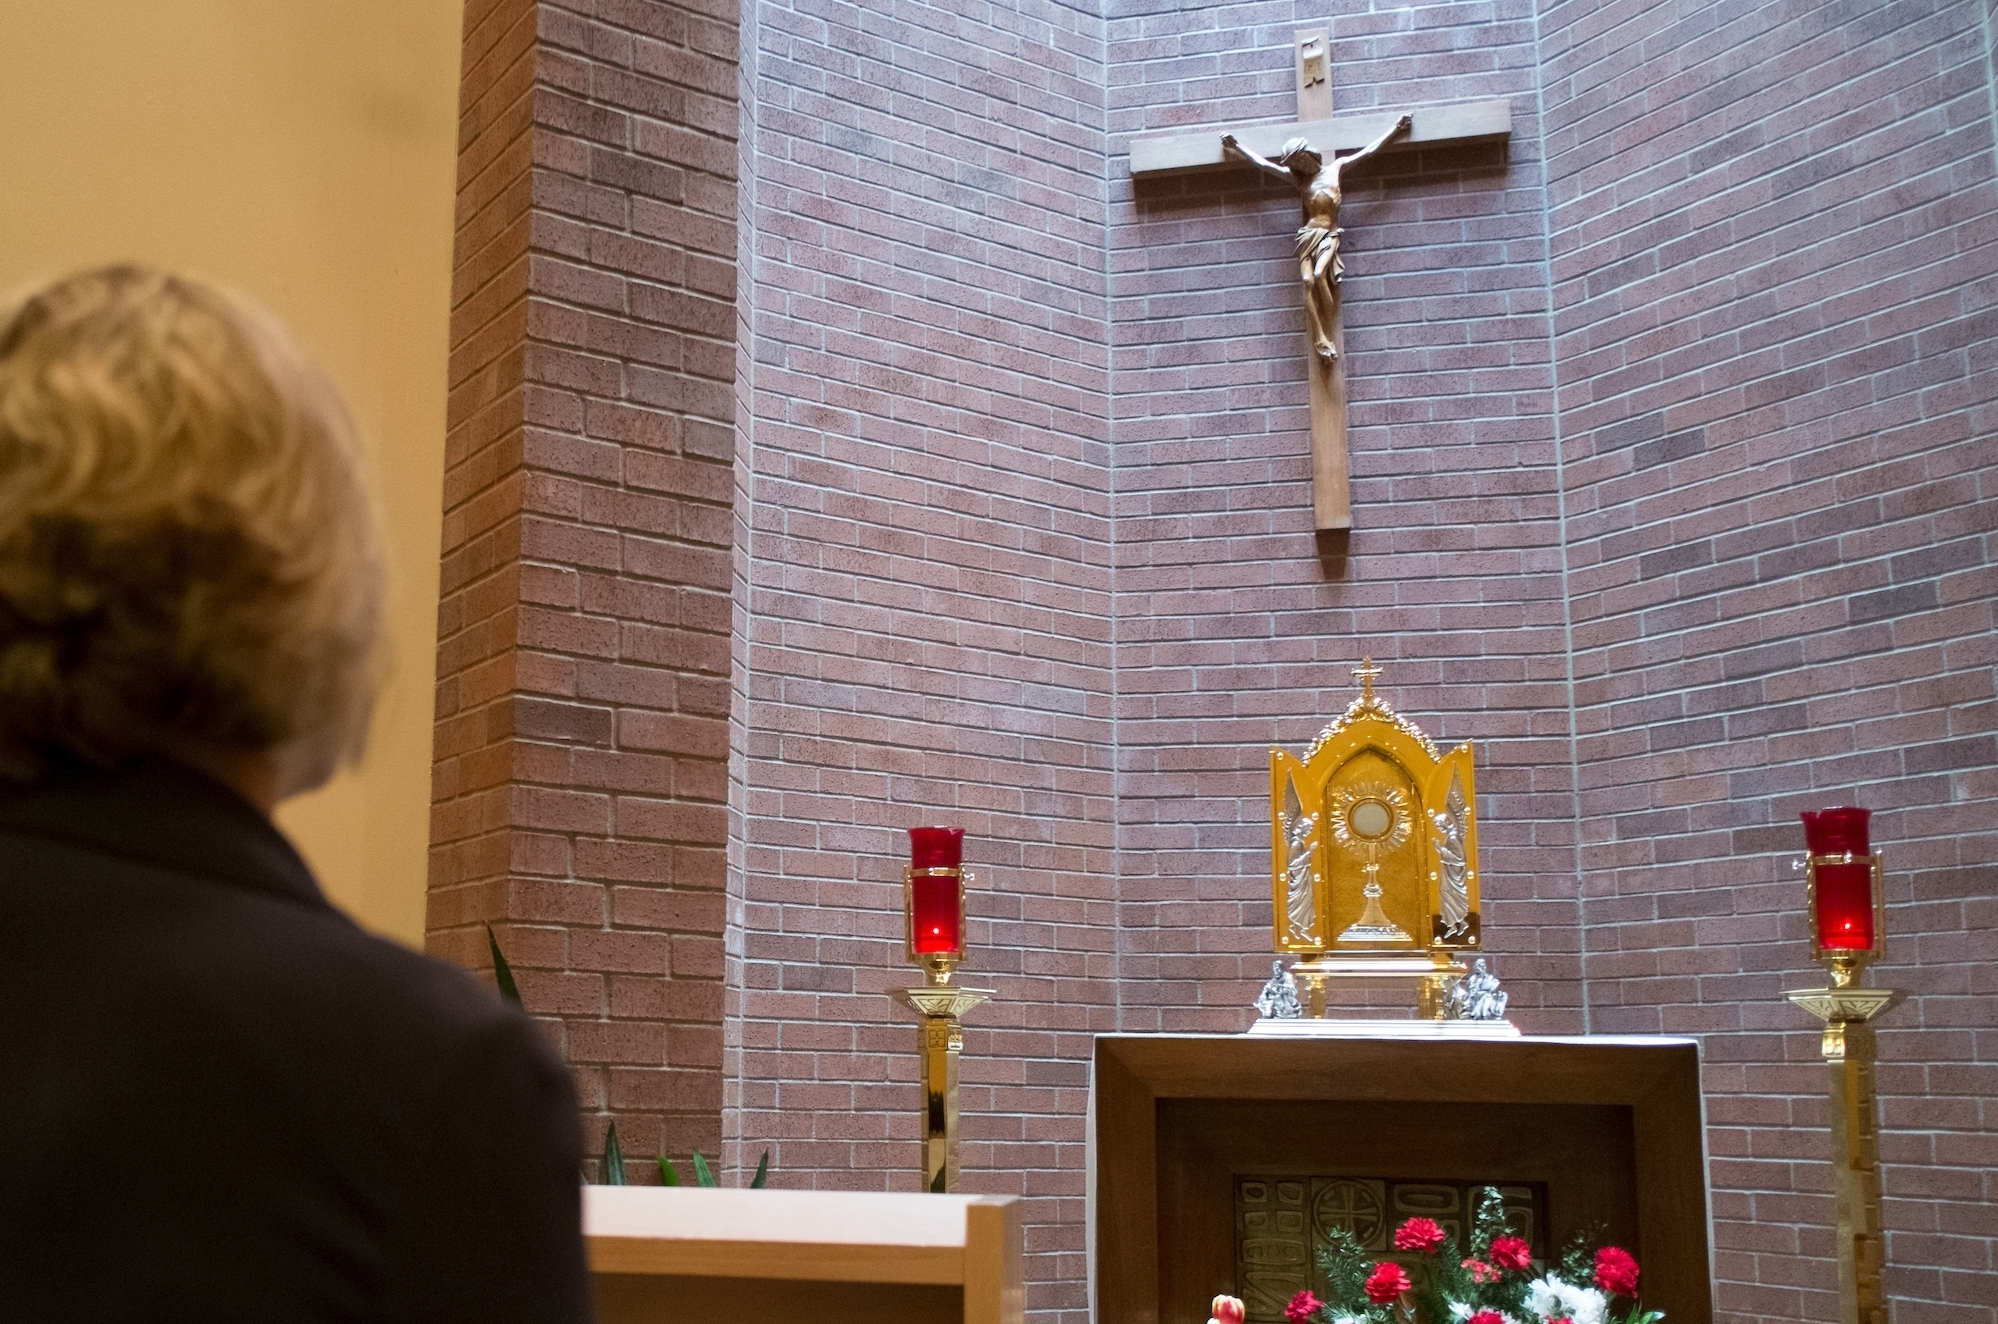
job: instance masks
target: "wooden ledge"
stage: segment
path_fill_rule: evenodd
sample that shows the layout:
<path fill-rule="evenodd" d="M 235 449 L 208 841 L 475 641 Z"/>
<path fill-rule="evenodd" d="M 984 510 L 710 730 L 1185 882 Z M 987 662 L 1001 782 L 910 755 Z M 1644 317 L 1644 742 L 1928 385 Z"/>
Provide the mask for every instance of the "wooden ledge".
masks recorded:
<path fill-rule="evenodd" d="M 956 1285 L 966 1282 L 968 1226 L 977 1213 L 1002 1212 L 1013 1198 L 902 1193 L 591 1186 L 584 1187 L 584 1231 L 592 1273 Z"/>

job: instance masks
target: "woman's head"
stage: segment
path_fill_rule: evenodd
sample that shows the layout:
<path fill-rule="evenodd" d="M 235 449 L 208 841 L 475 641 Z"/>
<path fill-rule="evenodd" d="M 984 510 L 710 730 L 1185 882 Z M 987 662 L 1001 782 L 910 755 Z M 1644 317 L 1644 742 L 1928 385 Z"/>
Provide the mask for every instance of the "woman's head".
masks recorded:
<path fill-rule="evenodd" d="M 269 317 L 195 281 L 127 265 L 71 275 L 0 311 L 0 774 L 31 779 L 68 760 L 112 767 L 140 753 L 192 758 L 249 753 L 276 759 L 281 794 L 310 788 L 360 752 L 382 667 L 382 567 L 378 521 L 352 424 L 333 387 Z"/>

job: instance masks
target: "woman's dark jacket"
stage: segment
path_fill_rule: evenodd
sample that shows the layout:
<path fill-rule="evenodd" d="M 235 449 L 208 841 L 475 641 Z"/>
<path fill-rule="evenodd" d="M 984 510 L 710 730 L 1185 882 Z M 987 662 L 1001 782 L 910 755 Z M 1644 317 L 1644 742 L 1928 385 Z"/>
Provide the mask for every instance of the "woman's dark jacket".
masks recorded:
<path fill-rule="evenodd" d="M 590 1317 L 579 1229 L 579 1124 L 568 1075 L 530 1022 L 463 973 L 366 934 L 327 904 L 299 856 L 255 808 L 215 781 L 160 761 L 27 786 L 0 781 L 0 1317 L 25 1321 L 269 1322 L 394 1321 L 565 1324 Z"/>

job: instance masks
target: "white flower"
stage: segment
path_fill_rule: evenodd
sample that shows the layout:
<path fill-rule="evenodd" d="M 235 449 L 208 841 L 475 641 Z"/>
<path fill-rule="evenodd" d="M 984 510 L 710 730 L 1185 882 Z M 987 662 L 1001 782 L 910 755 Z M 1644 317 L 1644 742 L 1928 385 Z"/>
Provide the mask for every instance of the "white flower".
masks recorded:
<path fill-rule="evenodd" d="M 1528 1289 L 1528 1305 L 1540 1321 L 1566 1317 L 1572 1319 L 1573 1324 L 1604 1324 L 1608 1303 L 1603 1293 L 1598 1290 L 1570 1285 L 1551 1273 L 1530 1283 Z"/>
<path fill-rule="evenodd" d="M 1467 1320 L 1473 1312 L 1473 1308 L 1469 1303 L 1461 1302 L 1451 1302 L 1450 1307 L 1450 1312 L 1456 1319 Z"/>

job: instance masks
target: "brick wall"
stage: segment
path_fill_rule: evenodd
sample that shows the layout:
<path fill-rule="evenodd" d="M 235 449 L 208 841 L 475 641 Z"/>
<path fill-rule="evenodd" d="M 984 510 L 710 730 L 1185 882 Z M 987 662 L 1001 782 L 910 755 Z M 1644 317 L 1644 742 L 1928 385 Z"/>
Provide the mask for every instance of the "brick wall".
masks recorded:
<path fill-rule="evenodd" d="M 1031 1307 L 1081 1316 L 1084 1113 L 1091 1034 L 1115 1028 L 1110 559 L 1104 308 L 1100 36 L 1092 19 L 1056 4 L 1022 0 L 990 6 L 759 3 L 747 18 L 743 44 L 758 94 L 745 113 L 746 391 L 738 532 L 741 872 L 736 877 L 729 1123 L 742 1167 L 767 1147 L 782 1184 L 916 1190 L 916 1026 L 886 993 L 919 977 L 902 959 L 901 872 L 910 825 L 946 821 L 967 827 L 967 863 L 982 876 L 969 901 L 972 959 L 964 981 L 999 993 L 968 1019 L 963 1099 L 966 1188 L 1025 1194 Z"/>
<path fill-rule="evenodd" d="M 1890 957 L 1874 978 L 1917 994 L 1880 1023 L 1889 1286 L 1901 1319 L 1983 1321 L 1998 1317 L 1998 1221 L 1989 1172 L 1998 1161 L 1990 983 L 1994 881 L 1993 522 L 1994 191 L 1989 30 L 1976 4 L 1848 5 L 1550 5 L 1542 24 L 1557 385 L 1568 505 L 1588 1003 L 1594 1030 L 1696 1032 L 1706 1041 L 1719 1296 L 1726 1319 L 1835 1319 L 1825 1093 L 1808 1019 L 1780 1000 L 1783 988 L 1810 986 L 1801 881 L 1784 856 L 1802 846 L 1796 810 L 1839 801 L 1868 805 L 1888 860 Z"/>
<path fill-rule="evenodd" d="M 634 1154 L 725 1142 L 738 1176 L 768 1147 L 781 1185 L 914 1188 L 915 1029 L 884 994 L 903 980 L 898 878 L 910 823 L 963 823 L 975 869 L 970 980 L 999 992 L 967 1027 L 965 1187 L 1027 1194 L 1029 1304 L 1042 1321 L 1083 1322 L 1082 1145 L 1089 1037 L 1100 1030 L 1239 1030 L 1267 968 L 1266 747 L 1300 746 L 1345 703 L 1362 653 L 1384 662 L 1383 692 L 1445 742 L 1477 741 L 1490 950 L 1529 1032 L 1675 1031 L 1705 1043 L 1721 1318 L 1744 1323 L 1833 1317 L 1823 1084 L 1809 1025 L 1779 994 L 1806 981 L 1795 809 L 1839 798 L 1870 804 L 1889 854 L 1894 948 L 1880 978 L 1917 992 L 1882 1028 L 1891 1287 L 1923 1320 L 1997 1324 L 1989 1007 L 1998 739 L 1992 734 L 1992 84 L 1987 18 L 1974 4 L 1357 3 L 857 4 L 757 1 L 742 15 L 610 1 L 469 12 L 433 923 L 439 948 L 478 965 L 478 921 L 495 918 L 584 1081 L 596 1126 L 613 1110 Z M 1292 194 L 1244 174 L 1132 186 L 1122 154 L 1134 134 L 1292 113 L 1291 32 L 1329 22 L 1340 107 L 1507 97 L 1512 143 L 1389 158 L 1349 190 L 1346 295 L 1356 527 L 1346 538 L 1312 534 Z"/>
<path fill-rule="evenodd" d="M 719 1149 L 734 367 L 735 24 L 728 8 L 638 0 L 596 6 L 474 1 L 467 9 L 440 650 L 429 945 L 470 966 L 486 965 L 483 923 L 499 933 L 529 1009 L 542 1018 L 575 1068 L 594 1152 L 612 1115 L 632 1156 Z"/>
<path fill-rule="evenodd" d="M 1581 1030 L 1559 484 L 1552 403 L 1531 5 L 1418 6 L 1389 16 L 1336 13 L 1331 24 L 1333 101 L 1340 112 L 1504 96 L 1515 106 L 1512 143 L 1394 155 L 1356 172 L 1345 192 L 1345 305 L 1354 527 L 1349 536 L 1314 536 L 1302 313 L 1292 252 L 1297 193 L 1248 171 L 1135 183 L 1113 158 L 1111 228 L 1121 847 L 1126 1030 L 1241 1030 L 1270 960 L 1268 746 L 1303 747 L 1353 696 L 1352 668 L 1368 653 L 1384 666 L 1382 693 L 1445 745 L 1476 742 L 1487 943 L 1523 1024 L 1547 1033 Z M 1112 145 L 1190 125 L 1295 119 L 1296 99 L 1288 52 L 1294 30 L 1325 18 L 1309 6 L 1189 4 L 1110 20 Z"/>

